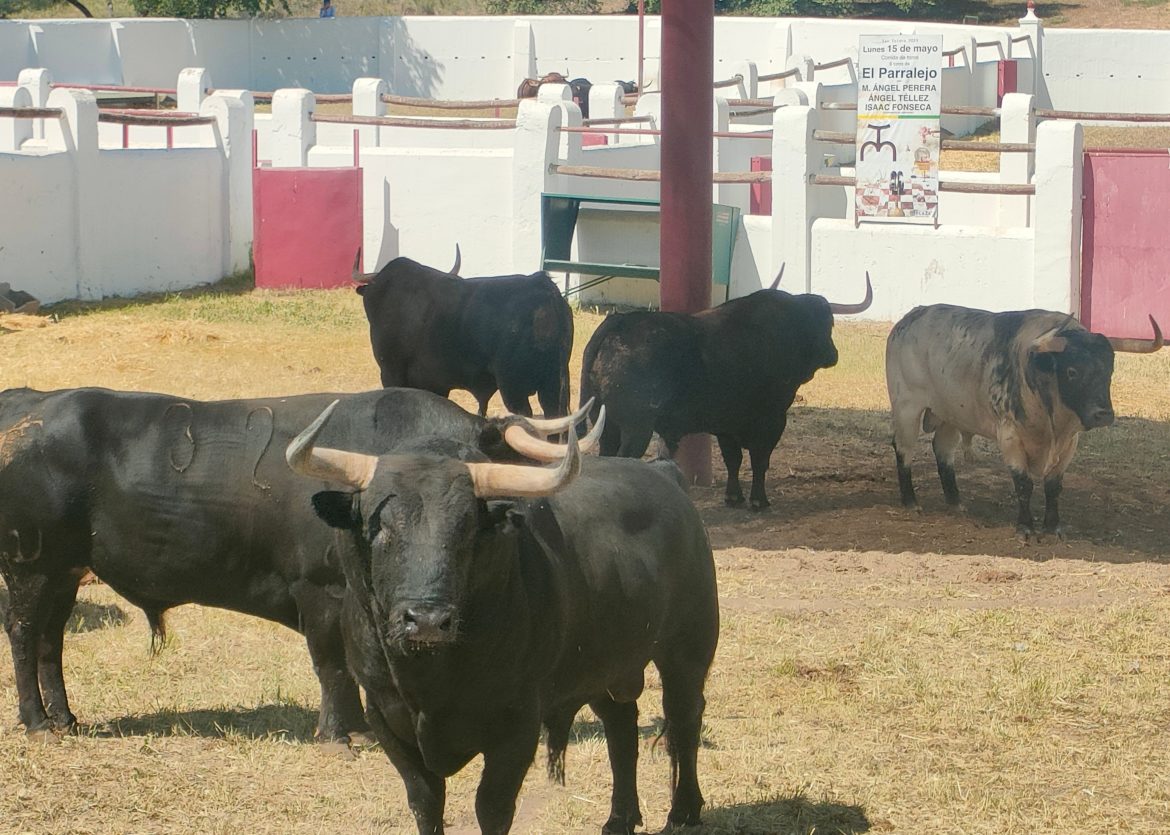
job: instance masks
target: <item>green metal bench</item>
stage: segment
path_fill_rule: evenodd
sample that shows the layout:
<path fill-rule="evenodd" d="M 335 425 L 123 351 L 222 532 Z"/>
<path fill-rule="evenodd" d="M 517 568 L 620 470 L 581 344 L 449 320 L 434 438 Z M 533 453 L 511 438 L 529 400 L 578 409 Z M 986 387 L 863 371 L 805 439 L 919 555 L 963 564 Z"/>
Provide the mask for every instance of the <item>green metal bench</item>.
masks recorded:
<path fill-rule="evenodd" d="M 572 241 L 582 203 L 609 206 L 659 209 L 660 200 L 644 198 L 606 197 L 575 194 L 541 193 L 542 269 L 549 272 L 577 273 L 594 277 L 564 291 L 565 297 L 585 291 L 615 277 L 660 280 L 659 267 L 639 264 L 574 261 L 570 259 Z M 729 296 L 732 257 L 741 213 L 737 207 L 714 203 L 712 211 L 712 278 L 714 285 L 725 287 L 725 301 Z"/>

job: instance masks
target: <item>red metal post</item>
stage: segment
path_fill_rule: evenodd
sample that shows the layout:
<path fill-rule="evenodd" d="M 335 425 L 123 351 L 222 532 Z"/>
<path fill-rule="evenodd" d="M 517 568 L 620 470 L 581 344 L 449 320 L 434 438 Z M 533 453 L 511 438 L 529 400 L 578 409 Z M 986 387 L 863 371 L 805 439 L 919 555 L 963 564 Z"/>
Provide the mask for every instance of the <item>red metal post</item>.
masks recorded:
<path fill-rule="evenodd" d="M 713 82 L 714 16 L 712 0 L 663 0 L 662 11 L 661 79 L 663 132 L 661 143 L 661 207 L 660 242 L 661 306 L 664 311 L 694 313 L 710 306 L 712 271 L 712 178 L 713 142 L 711 127 L 714 98 Z M 697 484 L 711 484 L 711 450 L 709 436 L 698 436 L 685 439 L 676 458 L 688 479 Z"/>
<path fill-rule="evenodd" d="M 637 71 L 636 78 L 637 88 L 636 92 L 639 96 L 643 93 L 644 77 L 644 36 L 645 14 L 645 0 L 638 0 L 638 28 L 637 51 Z"/>

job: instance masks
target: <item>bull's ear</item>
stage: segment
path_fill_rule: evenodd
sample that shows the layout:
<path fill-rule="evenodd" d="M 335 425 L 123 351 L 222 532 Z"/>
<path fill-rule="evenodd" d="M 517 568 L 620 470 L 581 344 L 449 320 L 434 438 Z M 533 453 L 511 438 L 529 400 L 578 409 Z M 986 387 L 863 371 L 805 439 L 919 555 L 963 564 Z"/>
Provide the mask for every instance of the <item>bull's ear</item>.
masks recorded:
<path fill-rule="evenodd" d="M 359 296 L 363 296 L 369 284 L 361 283 L 363 284 L 359 284 L 355 287 L 355 291 Z"/>
<path fill-rule="evenodd" d="M 312 502 L 315 511 L 322 520 L 332 527 L 345 530 L 351 530 L 356 523 L 357 517 L 355 509 L 355 494 L 338 491 L 322 491 L 313 495 Z"/>
<path fill-rule="evenodd" d="M 524 514 L 519 510 L 514 502 L 508 501 L 491 501 L 485 503 L 486 509 L 481 527 L 485 529 L 494 529 L 504 533 L 510 533 L 518 530 L 524 526 Z"/>

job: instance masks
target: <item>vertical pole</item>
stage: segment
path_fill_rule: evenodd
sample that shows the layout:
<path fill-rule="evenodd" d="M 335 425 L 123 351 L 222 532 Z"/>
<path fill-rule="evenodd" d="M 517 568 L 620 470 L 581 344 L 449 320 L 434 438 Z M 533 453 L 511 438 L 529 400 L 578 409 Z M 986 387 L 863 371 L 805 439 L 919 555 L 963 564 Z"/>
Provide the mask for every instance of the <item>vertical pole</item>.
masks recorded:
<path fill-rule="evenodd" d="M 645 0 L 638 0 L 638 28 L 637 51 L 637 74 L 636 81 L 637 87 L 636 94 L 640 97 L 643 91 L 644 81 L 644 37 L 645 15 Z"/>
<path fill-rule="evenodd" d="M 714 16 L 712 0 L 663 0 L 661 79 L 662 100 L 660 261 L 661 267 L 661 306 L 664 311 L 694 313 L 710 306 L 712 273 L 712 193 L 711 178 L 713 151 L 711 120 L 714 104 L 713 78 Z M 711 450 L 708 436 L 685 439 L 677 459 L 689 481 L 698 484 L 711 483 Z"/>

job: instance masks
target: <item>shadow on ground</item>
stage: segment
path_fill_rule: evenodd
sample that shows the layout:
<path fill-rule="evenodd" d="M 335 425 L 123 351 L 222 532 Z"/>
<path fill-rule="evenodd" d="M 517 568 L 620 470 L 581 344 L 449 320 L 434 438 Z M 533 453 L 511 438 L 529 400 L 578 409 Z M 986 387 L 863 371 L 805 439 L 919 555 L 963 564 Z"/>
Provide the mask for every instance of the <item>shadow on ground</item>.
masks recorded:
<path fill-rule="evenodd" d="M 973 462 L 964 462 L 961 452 L 955 465 L 965 513 L 946 509 L 928 438 L 921 439 L 912 464 L 921 514 L 901 508 L 891 445 L 888 412 L 802 407 L 793 410 L 785 435 L 772 457 L 767 482 L 771 508 L 761 513 L 722 505 L 726 473 L 716 448 L 713 453 L 715 486 L 691 490 L 716 549 L 741 547 L 768 550 L 805 547 L 816 550 L 978 554 L 1034 559 L 1070 557 L 1120 563 L 1170 560 L 1170 498 L 1163 486 L 1170 459 L 1170 423 L 1121 417 L 1113 427 L 1083 433 L 1077 454 L 1066 474 L 1060 508 L 1066 538 L 1025 544 L 1015 536 L 1016 502 L 1011 478 L 994 443 L 976 438 Z M 1043 516 L 1043 487 L 1038 485 L 1031 505 L 1038 522 Z M 749 484 L 750 470 L 745 461 L 740 479 Z"/>
<path fill-rule="evenodd" d="M 66 625 L 66 632 L 77 634 L 121 625 L 127 621 L 129 617 L 121 607 L 111 604 L 101 604 L 78 600 Z M 0 587 L 0 618 L 6 617 L 9 604 L 9 594 L 6 588 Z"/>
<path fill-rule="evenodd" d="M 703 826 L 686 831 L 707 835 L 720 835 L 725 832 L 740 835 L 813 835 L 817 833 L 832 833 L 836 835 L 852 835 L 871 831 L 872 825 L 861 807 L 828 801 L 814 802 L 801 795 L 779 797 L 758 802 L 707 808 L 703 815 Z"/>
<path fill-rule="evenodd" d="M 119 737 L 154 736 L 195 736 L 209 738 L 242 737 L 252 739 L 268 739 L 302 743 L 314 741 L 318 711 L 298 705 L 277 703 L 248 708 L 168 711 L 118 718 L 91 730 L 97 735 Z"/>

